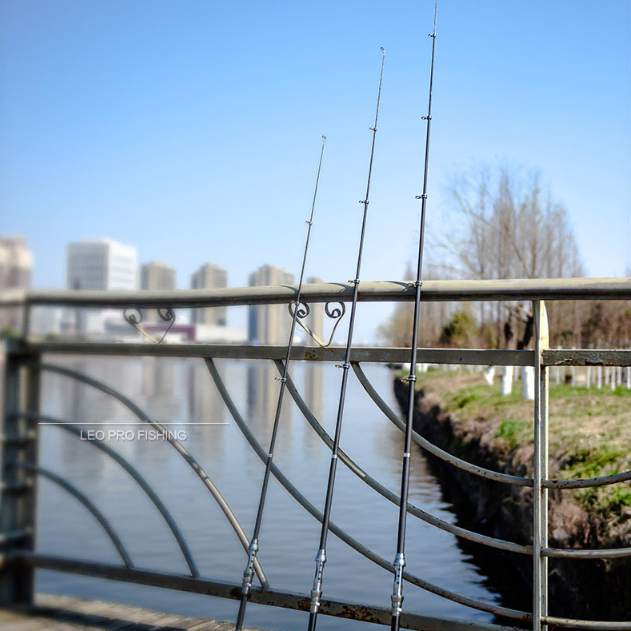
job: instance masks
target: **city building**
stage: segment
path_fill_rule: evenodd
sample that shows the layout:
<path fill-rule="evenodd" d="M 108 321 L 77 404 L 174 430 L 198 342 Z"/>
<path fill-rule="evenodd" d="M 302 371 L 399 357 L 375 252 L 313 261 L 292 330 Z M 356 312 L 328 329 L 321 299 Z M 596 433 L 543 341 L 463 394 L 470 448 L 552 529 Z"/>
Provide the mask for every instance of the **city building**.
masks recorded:
<path fill-rule="evenodd" d="M 248 313 L 248 340 L 254 343 L 276 345 L 287 345 L 291 322 L 291 317 L 288 310 L 287 305 L 263 305 L 261 306 L 250 306 Z M 284 269 L 269 265 L 263 265 L 249 276 L 248 286 L 269 286 L 294 284 L 295 279 L 293 274 Z"/>
<path fill-rule="evenodd" d="M 31 288 L 33 264 L 33 256 L 27 246 L 25 237 L 0 237 L 0 290 L 14 289 L 19 290 L 27 290 Z M 7 327 L 17 330 L 22 330 L 22 310 L 18 308 L 8 308 L 0 310 L 0 330 Z"/>
<path fill-rule="evenodd" d="M 141 265 L 140 272 L 140 289 L 145 290 L 174 290 L 176 286 L 176 270 L 165 263 L 156 261 Z"/>
<path fill-rule="evenodd" d="M 98 239 L 96 240 L 85 240 L 68 244 L 67 249 L 67 288 L 81 290 L 137 290 L 137 251 L 135 247 L 126 245 L 109 239 Z"/>
<path fill-rule="evenodd" d="M 135 247 L 122 244 L 110 239 L 97 239 L 95 240 L 85 240 L 68 244 L 66 264 L 67 288 L 75 290 L 104 290 L 108 291 L 125 290 L 137 290 L 138 284 L 137 251 Z M 122 324 L 122 311 L 82 309 L 75 309 L 74 331 L 81 336 L 103 336 L 111 325 L 118 327 Z"/>
<path fill-rule="evenodd" d="M 144 290 L 169 291 L 174 290 L 176 286 L 176 270 L 165 263 L 161 262 L 151 262 L 141 266 L 140 271 L 140 288 Z M 147 310 L 145 318 L 145 322 L 150 323 L 158 323 L 160 320 L 157 310 Z"/>
<path fill-rule="evenodd" d="M 218 265 L 207 263 L 199 268 L 191 277 L 191 289 L 204 289 L 227 288 L 227 271 Z M 218 326 L 226 326 L 227 322 L 227 307 L 213 307 L 211 308 L 200 308 L 191 310 L 191 323 Z"/>

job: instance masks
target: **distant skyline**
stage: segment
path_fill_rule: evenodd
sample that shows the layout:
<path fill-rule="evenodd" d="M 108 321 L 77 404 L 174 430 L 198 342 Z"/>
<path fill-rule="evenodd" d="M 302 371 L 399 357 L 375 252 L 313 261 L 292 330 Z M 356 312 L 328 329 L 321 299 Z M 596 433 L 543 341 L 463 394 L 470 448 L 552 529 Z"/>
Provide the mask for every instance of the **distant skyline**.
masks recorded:
<path fill-rule="evenodd" d="M 264 263 L 299 271 L 322 133 L 328 140 L 306 274 L 330 281 L 348 280 L 354 273 L 366 176 L 382 45 L 387 53 L 362 280 L 400 279 L 416 248 L 424 137 L 433 1 L 388 3 L 325 0 L 314 5 L 281 1 L 231 4 L 172 0 L 4 0 L 0 5 L 0 234 L 25 236 L 34 255 L 34 287 L 65 286 L 65 246 L 70 241 L 106 237 L 138 247 L 139 262 L 162 260 L 178 270 L 178 287 L 185 288 L 200 265 L 208 261 L 228 269 L 230 286 L 247 286 L 248 274 Z M 440 0 L 430 165 L 427 238 L 432 240 L 452 218 L 445 190 L 451 173 L 474 162 L 494 165 L 499 161 L 539 170 L 554 196 L 567 205 L 588 276 L 623 275 L 631 262 L 631 3 L 626 0 L 536 0 L 529 2 Z M 374 304 L 359 313 L 357 341 L 368 340 L 392 307 Z"/>

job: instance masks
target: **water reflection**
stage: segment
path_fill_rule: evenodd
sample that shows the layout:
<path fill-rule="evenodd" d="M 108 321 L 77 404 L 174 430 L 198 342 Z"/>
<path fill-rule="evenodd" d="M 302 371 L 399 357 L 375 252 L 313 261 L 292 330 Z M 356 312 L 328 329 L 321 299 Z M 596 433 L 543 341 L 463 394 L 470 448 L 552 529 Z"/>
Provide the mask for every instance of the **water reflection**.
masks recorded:
<path fill-rule="evenodd" d="M 263 362 L 249 365 L 247 371 L 248 411 L 248 418 L 255 422 L 260 427 L 272 427 L 274 420 L 277 406 L 280 387 L 279 374 L 275 366 L 270 362 Z M 288 428 L 291 420 L 291 405 L 283 405 L 281 412 L 281 423 Z"/>
<path fill-rule="evenodd" d="M 187 367 L 187 399 L 188 419 L 190 423 L 215 422 L 225 422 L 225 407 L 220 395 L 212 381 L 204 362 L 191 362 Z M 226 379 L 225 364 L 219 362 L 217 369 L 224 383 Z"/>
<path fill-rule="evenodd" d="M 143 360 L 142 379 L 142 395 L 147 398 L 159 398 L 163 397 L 168 398 L 173 396 L 174 388 L 174 362 L 168 359 L 156 357 L 148 357 Z"/>
<path fill-rule="evenodd" d="M 259 497 L 263 466 L 235 426 L 202 360 L 138 359 L 113 360 L 66 360 L 66 364 L 121 391 L 157 420 L 187 430 L 186 448 L 194 454 L 234 511 L 246 532 L 250 534 Z M 68 477 L 94 500 L 118 529 L 138 566 L 181 571 L 182 561 L 178 548 L 146 499 L 116 464 L 86 444 L 53 428 L 47 428 L 42 445 L 42 464 Z M 184 532 L 204 575 L 239 582 L 246 558 L 223 514 L 184 462 L 168 444 L 135 440 L 109 442 L 150 480 Z M 260 558 L 274 587 L 309 593 L 320 526 L 275 481 L 271 482 L 262 531 Z M 402 432 L 383 416 L 353 377 L 349 382 L 342 448 L 383 484 L 396 491 L 400 483 Z M 234 615 L 234 602 L 74 577 L 41 572 L 38 590 L 144 605 L 158 609 L 230 620 Z M 332 519 L 386 559 L 392 558 L 398 507 L 381 498 L 344 467 L 339 466 Z M 331 453 L 307 423 L 287 392 L 275 458 L 277 465 L 312 503 L 321 509 Z M 470 596 L 495 600 L 495 595 L 482 585 L 479 573 L 451 537 L 410 518 L 408 534 L 410 568 L 414 573 Z M 263 446 L 267 447 L 280 387 L 279 374 L 272 362 L 216 361 L 216 366 L 238 409 Z M 116 562 L 109 543 L 88 518 L 80 519 L 81 509 L 64 509 L 71 501 L 55 492 L 40 494 L 40 544 L 43 552 Z M 380 603 L 388 602 L 392 578 L 331 536 L 326 593 L 351 600 Z M 56 414 L 55 407 L 63 407 L 65 417 L 78 423 L 136 421 L 129 411 L 110 397 L 70 379 L 54 375 L 46 377 L 43 398 L 43 413 Z M 289 372 L 307 404 L 329 433 L 333 433 L 341 374 L 332 365 L 294 362 Z M 411 470 L 413 502 L 448 521 L 454 519 L 420 451 L 416 451 Z M 491 616 L 472 612 L 409 587 L 405 595 L 409 609 L 489 621 Z M 304 626 L 305 614 L 252 606 L 248 611 L 248 626 L 286 630 Z M 391 372 L 372 366 L 365 369 L 376 388 L 394 409 Z M 342 631 L 358 627 L 357 623 L 323 618 L 321 628 Z M 189 424 L 228 422 L 227 426 Z"/>

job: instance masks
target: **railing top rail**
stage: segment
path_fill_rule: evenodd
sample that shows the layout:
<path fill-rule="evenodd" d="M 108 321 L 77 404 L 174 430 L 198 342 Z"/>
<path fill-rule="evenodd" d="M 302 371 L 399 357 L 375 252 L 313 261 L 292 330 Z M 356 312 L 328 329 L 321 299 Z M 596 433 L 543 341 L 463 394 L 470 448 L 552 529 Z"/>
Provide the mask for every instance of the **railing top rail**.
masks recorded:
<path fill-rule="evenodd" d="M 22 291 L 11 290 L 0 293 L 0 307 L 28 305 L 62 305 L 78 307 L 143 307 L 147 308 L 229 306 L 286 303 L 297 297 L 297 285 L 249 287 L 203 290 L 141 291 L 43 290 Z M 631 299 L 631 278 L 571 278 L 565 279 L 452 280 L 423 282 L 423 301 L 493 301 L 516 300 L 548 300 Z M 361 302 L 414 301 L 414 285 L 406 281 L 360 282 L 358 298 Z M 353 283 L 332 283 L 310 284 L 302 288 L 302 300 L 309 303 L 338 301 L 347 302 L 352 299 Z"/>

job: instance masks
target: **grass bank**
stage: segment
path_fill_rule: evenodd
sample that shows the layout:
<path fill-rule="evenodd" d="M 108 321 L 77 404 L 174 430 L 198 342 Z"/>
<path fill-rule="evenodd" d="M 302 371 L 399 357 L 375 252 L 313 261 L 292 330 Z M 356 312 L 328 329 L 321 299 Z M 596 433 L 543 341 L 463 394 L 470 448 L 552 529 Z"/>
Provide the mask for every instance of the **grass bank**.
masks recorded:
<path fill-rule="evenodd" d="M 578 387 L 561 384 L 550 386 L 549 403 L 549 434 L 550 476 L 565 479 L 588 478 L 614 474 L 631 469 L 631 391 L 621 387 L 614 390 Z M 476 433 L 506 462 L 510 460 L 525 475 L 532 475 L 533 431 L 533 402 L 522 400 L 520 383 L 516 383 L 510 396 L 501 396 L 499 381 L 489 386 L 480 375 L 457 375 L 444 371 L 430 371 L 418 375 L 418 386 L 427 393 L 439 397 L 446 412 L 452 412 L 458 424 L 473 419 L 483 423 Z M 614 545 L 622 538 L 629 546 L 631 527 L 631 487 L 624 483 L 604 487 L 567 491 L 580 506 L 606 520 L 600 539 L 602 543 Z"/>
<path fill-rule="evenodd" d="M 528 477 L 533 476 L 533 401 L 523 401 L 521 382 L 515 383 L 511 396 L 501 396 L 499 380 L 490 387 L 481 376 L 437 370 L 418 374 L 414 425 L 416 430 L 438 446 L 468 461 L 493 470 Z M 603 476 L 631 469 L 631 392 L 622 387 L 614 390 L 550 384 L 549 475 L 554 478 L 571 479 Z M 631 546 L 631 487 L 628 482 L 594 489 L 551 490 L 549 494 L 550 545 L 559 548 L 602 548 Z M 551 590 L 556 596 L 555 611 L 570 616 L 631 616 L 631 585 L 630 558 L 612 562 L 551 560 Z M 511 487 L 439 465 L 453 477 L 475 507 L 480 530 L 521 543 L 530 544 L 532 540 L 532 488 Z M 396 381 L 394 391 L 405 410 L 406 386 Z M 518 558 L 524 577 L 528 580 L 530 561 Z"/>

